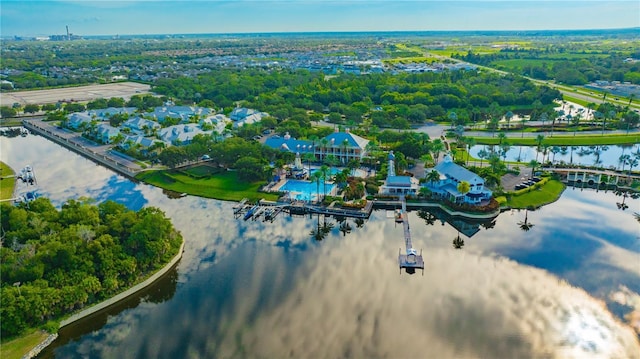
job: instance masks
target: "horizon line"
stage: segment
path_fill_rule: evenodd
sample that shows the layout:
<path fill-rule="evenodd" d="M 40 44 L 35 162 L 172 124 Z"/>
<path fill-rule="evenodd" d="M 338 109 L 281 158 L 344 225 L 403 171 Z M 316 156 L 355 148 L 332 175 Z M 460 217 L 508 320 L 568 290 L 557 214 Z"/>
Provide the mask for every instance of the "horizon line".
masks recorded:
<path fill-rule="evenodd" d="M 454 32 L 461 33 L 470 33 L 497 32 L 501 33 L 520 32 L 570 32 L 574 31 L 578 32 L 583 31 L 619 31 L 640 30 L 640 25 L 633 27 L 607 28 L 580 28 L 572 29 L 568 28 L 556 29 L 480 29 L 472 30 L 468 29 L 462 30 L 370 30 L 320 31 L 264 31 L 258 32 L 254 31 L 248 32 L 220 32 L 166 33 L 159 33 L 99 34 L 87 34 L 83 35 L 77 34 L 72 35 L 83 37 L 105 37 L 124 36 L 128 37 L 139 36 L 182 36 L 187 35 L 191 36 L 202 35 L 258 35 L 262 34 L 275 35 L 279 34 L 283 35 L 290 34 L 351 34 L 374 33 L 446 33 Z M 60 35 L 65 35 L 62 33 L 59 34 L 37 35 L 8 35 L 0 36 L 0 38 L 33 37 Z"/>

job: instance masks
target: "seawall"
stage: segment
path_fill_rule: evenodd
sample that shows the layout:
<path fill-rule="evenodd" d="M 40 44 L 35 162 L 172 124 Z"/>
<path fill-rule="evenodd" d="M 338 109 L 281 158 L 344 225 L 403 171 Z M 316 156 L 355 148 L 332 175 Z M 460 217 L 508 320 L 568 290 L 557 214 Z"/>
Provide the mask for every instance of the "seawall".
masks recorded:
<path fill-rule="evenodd" d="M 163 276 L 177 264 L 182 257 L 185 241 L 183 240 L 178 253 L 174 258 L 161 269 L 142 282 L 115 296 L 79 312 L 60 322 L 60 328 L 61 328 L 83 318 L 89 316 L 114 304 L 127 297 L 132 295 L 150 285 Z"/>
<path fill-rule="evenodd" d="M 44 137 L 58 144 L 98 163 L 132 180 L 139 169 L 128 167 L 123 161 L 119 161 L 118 157 L 112 155 L 108 152 L 101 153 L 94 151 L 90 148 L 84 146 L 66 133 L 66 132 L 59 130 L 54 127 L 37 120 L 23 120 L 23 126 L 27 129 Z"/>
<path fill-rule="evenodd" d="M 438 208 L 444 211 L 450 215 L 472 219 L 489 219 L 497 217 L 500 213 L 500 209 L 493 212 L 483 213 L 472 213 L 468 212 L 456 211 L 450 209 L 438 203 L 416 202 L 407 202 L 406 205 L 408 209 L 431 208 Z M 397 208 L 401 205 L 401 201 L 374 200 L 374 208 Z"/>

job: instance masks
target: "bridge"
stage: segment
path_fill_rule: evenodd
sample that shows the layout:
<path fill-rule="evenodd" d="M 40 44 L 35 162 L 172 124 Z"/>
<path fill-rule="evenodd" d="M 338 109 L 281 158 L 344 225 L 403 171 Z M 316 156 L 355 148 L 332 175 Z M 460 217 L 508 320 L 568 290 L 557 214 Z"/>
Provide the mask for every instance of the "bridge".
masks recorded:
<path fill-rule="evenodd" d="M 412 246 L 410 227 L 406 206 L 406 201 L 403 195 L 401 198 L 402 210 L 401 214 L 404 232 L 405 246 L 406 255 L 399 253 L 398 261 L 401 273 L 404 268 L 408 274 L 414 274 L 416 269 L 422 269 L 422 273 L 424 274 L 424 262 L 422 254 L 422 250 L 419 255 L 416 250 Z"/>

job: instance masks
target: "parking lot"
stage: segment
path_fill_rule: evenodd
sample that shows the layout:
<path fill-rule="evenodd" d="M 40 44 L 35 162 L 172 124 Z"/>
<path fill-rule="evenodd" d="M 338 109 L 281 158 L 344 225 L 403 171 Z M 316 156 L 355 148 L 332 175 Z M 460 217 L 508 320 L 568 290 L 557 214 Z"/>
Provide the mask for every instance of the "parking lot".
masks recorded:
<path fill-rule="evenodd" d="M 150 86 L 146 84 L 142 84 L 133 82 L 119 82 L 121 83 L 102 84 L 63 88 L 42 90 L 7 92 L 0 93 L 0 105 L 5 106 L 11 106 L 15 103 L 26 104 L 42 104 L 64 102 L 64 101 L 83 102 L 94 100 L 100 98 L 108 99 L 114 97 L 120 97 L 128 101 L 134 94 L 142 94 L 150 92 Z"/>

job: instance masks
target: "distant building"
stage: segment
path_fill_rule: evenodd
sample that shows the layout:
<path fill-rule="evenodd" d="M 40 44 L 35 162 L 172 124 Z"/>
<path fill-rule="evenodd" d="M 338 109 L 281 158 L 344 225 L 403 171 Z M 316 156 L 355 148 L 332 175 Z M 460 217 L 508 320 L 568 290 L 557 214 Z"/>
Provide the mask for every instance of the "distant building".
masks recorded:
<path fill-rule="evenodd" d="M 190 144 L 195 136 L 199 134 L 211 134 L 211 131 L 204 131 L 196 124 L 180 124 L 161 129 L 158 133 L 158 137 L 164 142 L 168 144 L 177 145 L 183 145 Z"/>
<path fill-rule="evenodd" d="M 242 126 L 246 124 L 253 124 L 261 121 L 265 117 L 269 116 L 269 114 L 264 112 L 260 112 L 256 110 L 252 109 L 244 108 L 235 108 L 231 113 L 229 117 L 234 123 L 233 127 L 237 128 Z"/>
<path fill-rule="evenodd" d="M 440 177 L 438 181 L 428 181 L 424 184 L 433 194 L 457 203 L 479 204 L 484 201 L 489 200 L 492 196 L 492 191 L 485 188 L 485 180 L 476 174 L 454 163 L 449 155 L 446 155 L 442 161 L 432 169 L 425 169 L 426 175 L 432 170 L 438 171 Z M 470 185 L 470 190 L 465 194 L 459 193 L 458 188 L 459 182 L 467 181 Z"/>
<path fill-rule="evenodd" d="M 190 122 L 191 118 L 195 116 L 208 116 L 211 112 L 211 110 L 207 108 L 186 106 L 165 106 L 161 107 L 156 107 L 152 112 L 145 114 L 154 118 L 159 122 L 163 123 L 166 118 L 170 118 L 179 119 L 181 123 L 186 123 Z"/>
<path fill-rule="evenodd" d="M 110 107 L 105 109 L 99 109 L 87 110 L 88 114 L 97 116 L 98 117 L 104 119 L 117 114 L 125 114 L 131 115 L 135 113 L 136 109 L 135 107 L 124 107 L 120 108 Z"/>

